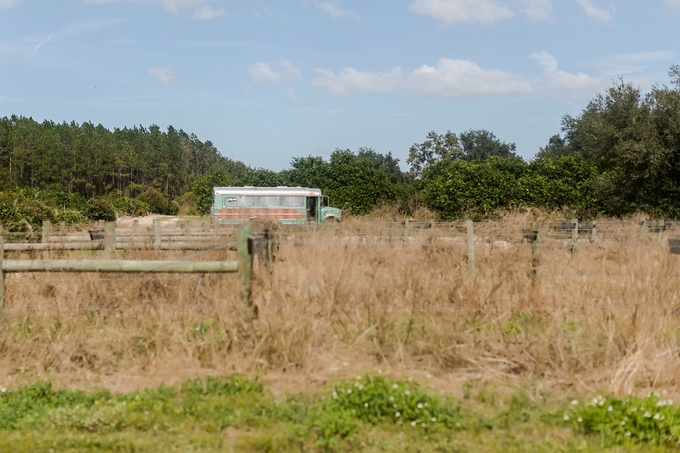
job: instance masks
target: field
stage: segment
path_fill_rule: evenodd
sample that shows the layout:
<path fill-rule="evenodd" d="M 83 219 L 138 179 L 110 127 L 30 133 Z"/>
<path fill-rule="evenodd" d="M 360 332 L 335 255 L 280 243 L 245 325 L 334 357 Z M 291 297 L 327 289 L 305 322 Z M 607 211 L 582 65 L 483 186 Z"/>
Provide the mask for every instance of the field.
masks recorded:
<path fill-rule="evenodd" d="M 0 450 L 13 445 L 13 451 L 155 450 L 198 451 L 360 450 L 375 451 L 602 451 L 667 450 L 680 439 L 680 413 L 664 399 L 679 399 L 680 340 L 679 261 L 669 253 L 665 234 L 643 230 L 634 222 L 600 221 L 596 235 L 583 235 L 572 253 L 568 234 L 557 234 L 544 220 L 539 266 L 532 268 L 532 246 L 522 242 L 522 233 L 534 220 L 517 216 L 475 226 L 475 266 L 469 269 L 464 224 L 420 228 L 416 223 L 405 234 L 403 225 L 354 221 L 317 229 L 278 229 L 279 246 L 272 274 L 256 262 L 255 300 L 258 316 L 253 322 L 238 298 L 235 275 L 227 275 L 11 274 L 6 277 L 6 299 L 0 333 L 0 387 L 9 389 L 0 398 Z M 429 402 L 437 428 L 399 424 L 385 411 L 362 415 L 362 405 L 379 406 L 395 386 L 421 398 L 399 402 L 403 407 Z M 120 259 L 234 260 L 234 253 L 216 243 L 215 250 L 202 252 L 118 251 Z M 607 417 L 645 404 L 665 409 L 669 427 L 638 423 L 629 429 Z M 344 393 L 342 404 L 330 402 L 333 389 L 356 388 L 355 383 L 372 390 L 366 400 L 355 401 Z M 589 400 L 599 395 L 609 395 L 601 415 Z M 97 252 L 71 252 L 68 256 L 96 258 Z M 422 408 L 412 407 L 419 424 L 424 423 Z M 627 401 L 630 394 L 645 398 L 653 391 L 652 399 Z M 578 416 L 590 424 L 582 429 L 575 421 Z"/>

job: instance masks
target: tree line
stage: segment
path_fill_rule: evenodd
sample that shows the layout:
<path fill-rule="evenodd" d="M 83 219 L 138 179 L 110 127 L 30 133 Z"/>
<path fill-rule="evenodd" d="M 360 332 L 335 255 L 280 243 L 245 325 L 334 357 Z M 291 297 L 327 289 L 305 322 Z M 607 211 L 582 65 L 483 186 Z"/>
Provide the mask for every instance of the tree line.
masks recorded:
<path fill-rule="evenodd" d="M 369 148 L 334 150 L 328 159 L 312 156 L 293 158 L 289 168 L 278 172 L 246 165 L 222 156 L 210 141 L 203 142 L 193 135 L 169 126 L 165 132 L 155 125 L 109 130 L 101 125 L 51 122 L 16 116 L 0 118 L 0 222 L 11 228 L 26 228 L 43 220 L 74 223 L 126 214 L 207 214 L 211 205 L 211 187 L 224 185 L 277 186 L 283 185 L 317 187 L 330 196 L 333 204 L 354 215 L 367 214 L 379 205 L 390 205 L 403 215 L 409 215 L 419 206 L 426 206 L 443 219 L 486 218 L 499 211 L 525 206 L 549 210 L 569 210 L 583 217 L 599 215 L 620 216 L 641 211 L 660 216 L 680 218 L 680 66 L 670 68 L 671 86 L 656 86 L 647 92 L 621 79 L 591 100 L 578 116 L 564 115 L 559 132 L 528 162 L 518 156 L 516 144 L 504 142 L 487 130 L 432 132 L 409 148 L 406 171 L 391 153 L 383 154 Z"/>

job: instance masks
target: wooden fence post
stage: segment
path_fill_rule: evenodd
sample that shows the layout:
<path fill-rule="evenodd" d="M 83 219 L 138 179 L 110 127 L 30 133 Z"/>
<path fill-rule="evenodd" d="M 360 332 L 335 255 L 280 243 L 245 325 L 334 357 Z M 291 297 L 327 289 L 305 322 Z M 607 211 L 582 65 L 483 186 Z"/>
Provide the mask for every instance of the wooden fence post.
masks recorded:
<path fill-rule="evenodd" d="M 467 258 L 468 270 L 470 273 L 474 273 L 475 267 L 475 253 L 474 238 L 473 221 L 466 221 L 467 247 Z"/>
<path fill-rule="evenodd" d="M 252 278 L 253 256 L 249 253 L 248 246 L 248 238 L 252 236 L 254 228 L 250 225 L 243 225 L 238 228 L 237 243 L 238 279 L 238 287 L 240 300 L 246 309 L 247 316 L 250 317 L 253 312 L 252 289 Z M 246 319 L 249 321 L 252 319 Z"/>
<path fill-rule="evenodd" d="M 641 216 L 639 221 L 640 229 L 640 233 L 643 234 L 646 232 L 646 218 L 643 216 Z"/>
<path fill-rule="evenodd" d="M 598 222 L 594 221 L 592 222 L 593 226 L 591 233 L 591 239 L 594 241 L 596 239 L 597 233 L 597 223 Z"/>
<path fill-rule="evenodd" d="M 43 222 L 42 227 L 42 231 L 41 242 L 43 243 L 47 243 L 51 232 L 51 222 L 47 220 Z"/>
<path fill-rule="evenodd" d="M 409 221 L 407 217 L 404 222 L 404 230 L 403 232 L 404 242 L 408 242 L 409 240 Z"/>
<path fill-rule="evenodd" d="M 274 244 L 273 243 L 273 235 L 269 229 L 265 229 L 264 233 L 265 247 L 265 260 L 267 269 L 270 274 L 273 269 L 274 254 L 273 251 Z"/>
<path fill-rule="evenodd" d="M 161 223 L 160 219 L 154 219 L 153 222 L 154 239 L 153 240 L 153 248 L 158 251 L 161 247 Z"/>
<path fill-rule="evenodd" d="M 4 254 L 4 243 L 3 234 L 4 232 L 2 227 L 0 225 L 0 309 L 1 311 L 4 307 L 5 281 L 3 268 Z"/>
<path fill-rule="evenodd" d="M 105 253 L 109 258 L 113 258 L 115 256 L 116 248 L 116 222 L 105 222 L 104 229 Z"/>
<path fill-rule="evenodd" d="M 571 251 L 572 259 L 577 250 L 578 238 L 579 230 L 579 226 L 578 219 L 572 219 L 571 221 L 574 225 L 571 232 Z"/>
<path fill-rule="evenodd" d="M 531 243 L 532 253 L 532 282 L 535 287 L 539 281 L 539 269 L 541 261 L 541 248 L 540 244 L 541 240 L 541 222 L 535 222 L 532 229 L 536 233 L 535 238 Z"/>
<path fill-rule="evenodd" d="M 658 241 L 660 242 L 662 241 L 665 230 L 665 220 L 658 220 L 656 224 L 656 228 L 658 232 Z"/>
<path fill-rule="evenodd" d="M 43 222 L 42 226 L 42 230 L 41 243 L 46 243 L 49 241 L 49 237 L 51 232 L 51 222 L 47 220 Z M 49 257 L 49 251 L 45 250 L 42 255 L 44 260 L 48 259 Z"/>

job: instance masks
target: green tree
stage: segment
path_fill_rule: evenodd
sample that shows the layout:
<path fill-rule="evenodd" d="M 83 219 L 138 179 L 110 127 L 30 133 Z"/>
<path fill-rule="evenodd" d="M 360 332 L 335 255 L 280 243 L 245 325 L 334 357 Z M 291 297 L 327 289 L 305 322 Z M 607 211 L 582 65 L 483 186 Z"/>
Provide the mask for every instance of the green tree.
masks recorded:
<path fill-rule="evenodd" d="M 483 219 L 498 210 L 514 206 L 523 198 L 518 179 L 528 169 L 528 165 L 518 158 L 506 158 L 492 157 L 482 161 L 442 160 L 427 167 L 420 182 L 421 193 L 424 203 L 440 215 L 443 219 L 450 220 L 468 217 L 474 220 Z"/>
<path fill-rule="evenodd" d="M 206 175 L 200 178 L 196 179 L 192 185 L 191 193 L 193 194 L 195 202 L 195 210 L 200 215 L 206 215 L 210 213 L 213 202 L 213 187 L 226 187 L 231 186 L 231 179 L 225 171 L 219 168 L 216 168 Z"/>
<path fill-rule="evenodd" d="M 406 161 L 410 166 L 410 173 L 413 178 L 419 178 L 427 167 L 442 160 L 447 160 L 462 159 L 464 152 L 457 135 L 449 131 L 442 135 L 438 134 L 434 131 L 431 131 L 423 143 L 414 143 L 409 150 L 409 156 Z"/>
<path fill-rule="evenodd" d="M 505 158 L 516 157 L 516 145 L 512 143 L 501 142 L 492 132 L 485 130 L 470 130 L 460 134 L 459 141 L 463 149 L 463 154 L 461 158 L 466 161 L 483 160 L 493 157 L 498 157 Z"/>

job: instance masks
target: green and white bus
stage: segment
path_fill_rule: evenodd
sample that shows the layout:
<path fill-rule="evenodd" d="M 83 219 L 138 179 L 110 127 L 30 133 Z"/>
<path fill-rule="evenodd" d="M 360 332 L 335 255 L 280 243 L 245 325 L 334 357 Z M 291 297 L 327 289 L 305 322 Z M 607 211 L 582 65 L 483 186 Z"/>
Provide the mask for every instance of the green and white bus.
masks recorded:
<path fill-rule="evenodd" d="M 212 214 L 213 220 L 222 223 L 241 223 L 256 219 L 276 221 L 283 224 L 296 225 L 316 223 L 338 222 L 342 220 L 342 214 L 340 209 L 328 206 L 328 197 L 321 194 L 321 189 L 297 187 L 214 187 L 213 192 L 213 199 Z"/>

